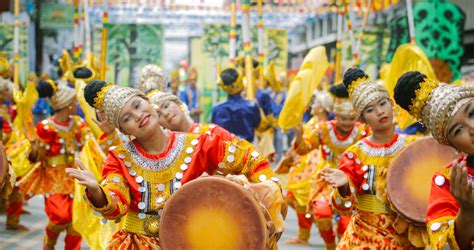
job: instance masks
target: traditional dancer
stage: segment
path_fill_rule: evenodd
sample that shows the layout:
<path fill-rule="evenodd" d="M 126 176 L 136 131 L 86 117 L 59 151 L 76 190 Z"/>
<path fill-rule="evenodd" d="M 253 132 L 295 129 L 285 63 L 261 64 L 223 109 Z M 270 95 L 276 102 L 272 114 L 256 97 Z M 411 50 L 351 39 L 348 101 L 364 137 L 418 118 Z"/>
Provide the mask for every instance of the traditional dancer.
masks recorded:
<path fill-rule="evenodd" d="M 365 123 L 370 126 L 373 134 L 367 138 L 363 139 L 347 149 L 343 155 L 339 165 L 339 169 L 325 168 L 322 174 L 323 179 L 335 188 L 332 197 L 332 205 L 340 214 L 347 215 L 352 214 L 350 222 L 337 247 L 339 249 L 370 248 L 385 249 L 411 249 L 417 247 L 424 247 L 424 242 L 416 236 L 422 234 L 411 227 L 406 220 L 394 213 L 390 207 L 386 192 L 386 177 L 387 169 L 395 155 L 416 137 L 398 134 L 394 132 L 393 115 L 393 105 L 388 92 L 384 87 L 369 79 L 363 71 L 350 68 L 344 75 L 344 84 L 347 88 L 355 109 Z"/>
<path fill-rule="evenodd" d="M 167 132 L 163 131 L 158 123 L 158 115 L 144 94 L 136 89 L 120 87 L 100 81 L 92 81 L 85 89 L 85 98 L 90 105 L 104 113 L 107 120 L 111 122 L 124 133 L 133 136 L 135 139 L 112 150 L 103 167 L 103 175 L 104 181 L 99 186 L 94 175 L 88 171 L 70 168 L 66 171 L 73 177 L 77 179 L 78 183 L 87 187 L 87 201 L 108 220 L 115 220 L 125 217 L 124 228 L 114 235 L 108 247 L 112 249 L 139 248 L 152 249 L 159 249 L 160 245 L 158 237 L 160 218 L 163 207 L 167 200 L 177 189 L 206 172 L 210 174 L 221 172 L 223 174 L 228 173 L 245 174 L 251 182 L 276 181 L 267 161 L 260 157 L 251 144 L 243 140 L 236 143 L 221 140 L 218 136 Z"/>
<path fill-rule="evenodd" d="M 193 121 L 189 115 L 188 107 L 176 96 L 170 93 L 164 92 L 166 84 L 164 75 L 158 66 L 151 64 L 144 66 L 140 73 L 140 90 L 146 93 L 155 110 L 159 113 L 159 122 L 161 126 L 171 131 L 194 133 L 205 133 L 207 132 L 221 136 L 223 138 L 231 139 L 233 136 L 228 131 L 217 125 L 213 124 L 197 123 Z"/>
<path fill-rule="evenodd" d="M 298 225 L 298 235 L 286 242 L 290 244 L 309 244 L 310 235 L 313 218 L 309 212 L 308 206 L 311 183 L 311 179 L 320 159 L 319 151 L 315 149 L 312 153 L 302 156 L 298 155 L 293 147 L 288 150 L 278 169 L 280 170 L 285 169 L 282 173 L 287 173 L 289 169 L 286 198 L 288 203 L 297 213 Z M 313 116 L 310 121 L 306 122 L 304 126 L 304 131 L 311 131 L 315 130 L 315 126 L 320 123 L 327 121 L 333 109 L 334 100 L 328 91 L 317 91 L 314 95 L 311 107 L 311 113 Z"/>
<path fill-rule="evenodd" d="M 431 246 L 435 249 L 444 249 L 447 242 L 452 249 L 474 249 L 474 199 L 473 195 L 474 165 L 474 150 L 472 142 L 472 136 L 474 129 L 474 88 L 470 86 L 449 85 L 430 79 L 422 73 L 416 71 L 406 73 L 400 77 L 395 88 L 394 95 L 396 102 L 414 117 L 423 123 L 439 143 L 451 146 L 468 155 L 460 157 L 433 175 L 431 190 L 427 212 L 427 226 Z"/>
<path fill-rule="evenodd" d="M 53 116 L 39 123 L 36 128 L 36 132 L 39 139 L 32 146 L 31 152 L 29 157 L 32 162 L 41 162 L 41 165 L 32 170 L 20 180 L 20 187 L 24 193 L 31 195 L 39 194 L 45 196 L 45 211 L 49 219 L 44 240 L 44 249 L 53 249 L 61 232 L 66 231 L 65 245 L 66 249 L 80 249 L 81 243 L 81 237 L 74 229 L 71 224 L 74 187 L 74 180 L 65 174 L 65 168 L 74 166 L 74 155 L 78 153 L 84 144 L 89 133 L 85 122 L 79 117 L 74 115 L 76 111 L 76 91 L 68 86 L 62 84 L 58 85 L 51 80 L 41 80 L 36 87 L 40 97 L 48 97 L 54 112 Z"/>
<path fill-rule="evenodd" d="M 243 98 L 240 93 L 244 90 L 243 75 L 239 70 L 232 68 L 228 68 L 221 72 L 218 81 L 218 86 L 222 88 L 228 95 L 228 100 L 212 108 L 212 122 L 224 128 L 239 137 L 245 139 L 250 142 L 254 142 L 255 131 L 260 129 L 260 127 L 266 125 L 261 125 L 261 117 L 259 109 L 257 105 Z"/>
<path fill-rule="evenodd" d="M 335 120 L 317 123 L 309 130 L 296 129 L 296 139 L 294 145 L 295 150 L 299 154 L 304 155 L 315 149 L 320 149 L 321 159 L 314 173 L 310 192 L 309 201 L 316 224 L 323 239 L 325 241 L 326 249 L 334 249 L 336 245 L 335 242 L 335 233 L 333 229 L 332 222 L 334 214 L 329 203 L 330 199 L 330 195 L 333 189 L 330 185 L 323 181 L 320 174 L 322 169 L 327 168 L 333 169 L 337 167 L 342 155 L 346 149 L 368 135 L 369 131 L 368 127 L 361 123 L 357 122 L 358 115 L 353 106 L 344 85 L 340 84 L 329 88 L 329 92 L 333 94 L 335 98 L 334 108 L 335 116 Z M 341 237 L 345 230 L 349 221 L 350 216 L 340 216 L 337 228 L 337 234 Z"/>
<path fill-rule="evenodd" d="M 187 79 L 185 89 L 181 91 L 180 96 L 181 101 L 187 106 L 189 110 L 189 114 L 195 123 L 199 123 L 200 119 L 200 115 L 202 112 L 199 105 L 200 94 L 198 88 L 197 90 L 196 82 L 197 84 L 198 75 L 197 71 L 194 67 L 190 72 Z"/>

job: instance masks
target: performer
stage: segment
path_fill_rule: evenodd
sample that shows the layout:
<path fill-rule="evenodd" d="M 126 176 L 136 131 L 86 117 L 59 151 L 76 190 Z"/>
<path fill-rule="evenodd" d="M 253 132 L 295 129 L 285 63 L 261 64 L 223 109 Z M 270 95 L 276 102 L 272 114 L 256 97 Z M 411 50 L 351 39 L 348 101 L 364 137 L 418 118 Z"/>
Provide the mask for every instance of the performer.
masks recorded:
<path fill-rule="evenodd" d="M 199 123 L 200 119 L 200 115 L 202 112 L 199 106 L 200 93 L 199 92 L 196 85 L 198 74 L 197 76 L 197 71 L 194 67 L 189 74 L 188 78 L 187 79 L 187 84 L 184 90 L 181 91 L 180 96 L 181 101 L 185 104 L 186 104 L 189 110 L 189 114 L 195 123 Z"/>
<path fill-rule="evenodd" d="M 174 70 L 173 70 L 170 75 L 170 80 L 169 85 L 168 92 L 174 95 L 179 96 L 180 94 L 179 88 L 180 86 L 180 75 L 179 68 L 178 68 Z"/>
<path fill-rule="evenodd" d="M 334 249 L 336 245 L 335 242 L 335 233 L 332 226 L 333 212 L 329 202 L 331 193 L 334 189 L 329 185 L 323 181 L 320 174 L 323 168 L 336 169 L 342 155 L 346 149 L 369 134 L 369 128 L 363 124 L 357 122 L 358 115 L 353 106 L 344 85 L 341 84 L 330 87 L 329 91 L 335 98 L 334 108 L 335 114 L 335 120 L 327 121 L 323 121 L 313 125 L 310 129 L 304 130 L 299 126 L 296 130 L 296 139 L 294 143 L 294 148 L 298 154 L 304 155 L 315 149 L 320 149 L 321 158 L 314 172 L 309 198 L 309 203 L 312 209 L 313 216 L 321 236 L 325 242 L 326 249 Z M 349 221 L 350 216 L 340 216 L 337 228 L 337 234 L 341 237 L 345 230 Z"/>
<path fill-rule="evenodd" d="M 80 249 L 81 243 L 81 237 L 71 225 L 74 187 L 74 180 L 65 174 L 65 168 L 73 166 L 74 162 L 74 155 L 80 151 L 86 140 L 89 135 L 88 129 L 84 121 L 79 117 L 74 115 L 76 111 L 76 91 L 64 84 L 58 85 L 51 80 L 41 80 L 36 88 L 41 98 L 48 97 L 54 112 L 53 116 L 39 123 L 36 128 L 36 132 L 39 139 L 33 143 L 29 158 L 33 162 L 41 162 L 41 165 L 32 170 L 20 180 L 20 187 L 24 193 L 34 195 L 36 194 L 45 195 L 45 211 L 49 219 L 44 240 L 44 249 L 53 249 L 61 232 L 66 231 L 65 245 L 66 249 Z"/>
<path fill-rule="evenodd" d="M 248 142 L 241 140 L 236 144 L 222 140 L 219 136 L 167 132 L 163 131 L 158 123 L 158 114 L 142 92 L 136 89 L 120 87 L 100 81 L 92 81 L 84 90 L 87 103 L 104 113 L 107 120 L 111 122 L 124 133 L 134 137 L 135 139 L 110 151 L 103 168 L 103 182 L 99 186 L 93 174 L 88 171 L 71 168 L 67 169 L 68 174 L 77 179 L 79 183 L 87 188 L 87 202 L 107 219 L 116 220 L 125 217 L 124 228 L 114 235 L 108 246 L 111 249 L 126 249 L 130 248 L 159 249 L 160 245 L 158 237 L 160 218 L 165 201 L 179 188 L 204 173 L 238 173 L 245 174 L 251 182 L 276 181 L 268 164 Z"/>
<path fill-rule="evenodd" d="M 16 181 L 16 177 L 15 174 L 8 161 L 6 153 L 6 150 L 1 140 L 0 142 L 0 205 L 5 201 L 9 199 L 10 195 L 12 192 Z M 0 134 L 2 133 L 1 128 L 2 124 L 0 122 Z M 0 119 L 1 121 L 1 116 Z"/>
<path fill-rule="evenodd" d="M 430 246 L 436 249 L 444 249 L 447 242 L 451 249 L 474 249 L 474 197 L 472 196 L 474 175 L 474 150 L 471 140 L 474 124 L 474 87 L 468 86 L 448 85 L 431 79 L 419 72 L 415 71 L 406 73 L 400 77 L 394 91 L 394 96 L 397 103 L 425 125 L 435 139 L 441 144 L 449 145 L 460 151 L 464 152 L 468 156 L 462 156 L 433 175 L 427 215 L 427 228 L 429 234 Z"/>
<path fill-rule="evenodd" d="M 13 121 L 16 115 L 16 106 L 13 102 L 13 91 L 14 83 L 9 80 L 7 75 L 2 75 L 0 78 L 0 116 L 2 119 L 2 132 L 0 138 L 6 148 L 10 147 L 14 143 L 13 132 Z M 20 223 L 20 215 L 24 212 L 23 207 L 23 195 L 18 187 L 14 186 L 12 191 L 9 194 L 6 210 L 6 229 L 11 230 L 28 231 L 28 228 L 21 224 Z"/>
<path fill-rule="evenodd" d="M 275 106 L 274 107 L 274 122 L 273 127 L 274 129 L 273 142 L 275 149 L 276 156 L 276 160 L 279 161 L 282 156 L 283 152 L 283 136 L 282 132 L 277 123 L 279 115 L 283 107 L 284 103 L 286 99 L 286 92 L 282 90 L 282 82 L 279 78 L 278 80 L 276 72 L 273 61 L 267 68 L 264 74 L 264 78 L 267 86 L 271 87 L 270 97 Z"/>
<path fill-rule="evenodd" d="M 294 209 L 297 214 L 298 224 L 298 236 L 287 241 L 288 244 L 300 244 L 304 245 L 309 244 L 309 240 L 313 218 L 308 211 L 308 205 L 311 181 L 311 178 L 317 166 L 318 161 L 320 157 L 319 152 L 316 150 L 309 154 L 300 157 L 292 146 L 287 152 L 285 156 L 279 165 L 278 173 L 288 173 L 287 191 L 286 198 L 289 205 Z M 304 131 L 313 131 L 316 124 L 320 122 L 324 122 L 328 120 L 328 114 L 333 110 L 333 97 L 326 91 L 322 92 L 315 92 L 311 106 L 311 113 L 313 116 L 310 121 L 306 122 L 304 126 Z"/>
<path fill-rule="evenodd" d="M 208 132 L 221 136 L 223 138 L 230 138 L 235 137 L 228 132 L 228 131 L 217 125 L 213 124 L 195 123 L 189 116 L 188 107 L 176 96 L 172 94 L 164 92 L 166 84 L 162 69 L 155 65 L 151 64 L 142 68 L 139 78 L 139 84 L 140 90 L 144 92 L 159 115 L 159 122 L 161 126 L 171 131 L 179 132 L 198 133 L 200 134 Z"/>
<path fill-rule="evenodd" d="M 228 68 L 221 72 L 218 81 L 218 86 L 222 88 L 228 95 L 228 100 L 212 108 L 212 122 L 224 128 L 239 137 L 251 142 L 254 140 L 255 130 L 261 129 L 261 117 L 259 109 L 257 105 L 245 99 L 240 95 L 244 87 L 242 77 L 243 79 L 243 74 L 238 70 L 234 68 Z"/>
<path fill-rule="evenodd" d="M 350 68 L 344 75 L 344 84 L 348 90 L 355 109 L 363 121 L 370 126 L 373 134 L 350 147 L 344 153 L 339 165 L 339 169 L 325 168 L 322 173 L 322 178 L 335 188 L 331 202 L 334 208 L 342 215 L 352 215 L 351 220 L 337 247 L 339 249 L 368 248 L 393 249 L 411 249 L 417 247 L 424 247 L 424 242 L 420 238 L 421 233 L 414 228 L 404 219 L 396 215 L 392 210 L 387 199 L 386 188 L 386 177 L 387 169 L 395 155 L 417 137 L 401 135 L 394 132 L 393 115 L 393 104 L 387 91 L 384 87 L 369 79 L 363 71 Z"/>

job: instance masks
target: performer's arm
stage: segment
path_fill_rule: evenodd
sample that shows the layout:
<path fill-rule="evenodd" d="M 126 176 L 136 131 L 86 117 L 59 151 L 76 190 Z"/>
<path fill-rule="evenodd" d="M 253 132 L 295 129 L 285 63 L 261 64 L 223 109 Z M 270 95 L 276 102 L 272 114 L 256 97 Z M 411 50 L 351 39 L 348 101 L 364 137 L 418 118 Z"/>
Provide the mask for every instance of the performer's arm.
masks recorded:
<path fill-rule="evenodd" d="M 293 147 L 299 155 L 305 155 L 312 151 L 313 150 L 319 147 L 320 143 L 320 139 L 319 132 L 320 134 L 320 129 L 319 125 L 316 125 L 313 129 L 308 126 L 304 126 L 301 124 L 296 127 L 295 128 L 295 140 L 293 144 Z"/>
<path fill-rule="evenodd" d="M 127 213 L 130 205 L 130 191 L 127 183 L 121 172 L 120 161 L 115 155 L 112 154 L 108 156 L 105 162 L 103 172 L 103 177 L 104 181 L 100 184 L 96 181 L 96 177 L 77 162 L 81 169 L 68 168 L 66 171 L 69 175 L 77 180 L 79 184 L 85 186 L 86 188 L 87 201 L 93 209 L 101 213 L 106 219 L 113 220 L 121 217 Z"/>
<path fill-rule="evenodd" d="M 268 180 L 278 181 L 274 177 L 275 175 L 268 161 L 257 152 L 252 144 L 243 139 L 237 138 L 230 140 L 225 140 L 218 136 L 211 135 L 207 135 L 203 143 L 209 143 L 209 150 L 205 150 L 207 159 L 208 171 L 212 172 L 214 170 L 220 171 L 224 174 L 243 174 L 252 182 L 260 182 Z"/>
<path fill-rule="evenodd" d="M 471 180 L 470 180 L 465 163 L 465 160 L 461 163 L 455 163 L 451 169 L 450 184 L 450 192 L 458 202 L 460 206 L 459 212 L 457 215 L 455 223 L 455 238 L 460 249 L 472 249 L 472 242 L 474 235 L 474 200 Z"/>

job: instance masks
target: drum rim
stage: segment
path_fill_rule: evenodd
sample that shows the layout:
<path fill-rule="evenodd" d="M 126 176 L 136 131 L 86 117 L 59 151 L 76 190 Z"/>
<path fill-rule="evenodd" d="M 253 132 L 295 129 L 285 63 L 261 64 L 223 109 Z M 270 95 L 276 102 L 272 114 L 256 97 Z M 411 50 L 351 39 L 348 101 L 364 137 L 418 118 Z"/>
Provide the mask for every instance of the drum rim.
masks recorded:
<path fill-rule="evenodd" d="M 245 187 L 234 182 L 229 180 L 222 176 L 206 176 L 204 177 L 198 178 L 190 181 L 184 185 L 179 189 L 175 192 L 171 196 L 166 202 L 163 208 L 162 216 L 160 222 L 160 229 L 163 224 L 163 218 L 166 218 L 170 205 L 174 199 L 173 198 L 178 194 L 185 191 L 182 190 L 192 190 L 193 186 L 199 185 L 203 182 L 216 181 L 220 183 L 230 184 L 232 186 L 237 189 L 245 189 Z M 267 222 L 264 215 L 261 211 L 257 209 L 258 216 L 261 226 L 262 224 L 263 235 L 268 235 L 268 230 L 265 226 Z M 254 204 L 256 208 L 260 208 L 261 205 L 250 192 L 241 192 L 247 199 L 249 201 Z M 166 247 L 166 241 L 164 246 L 163 244 L 162 237 L 160 237 L 160 242 L 162 247 Z M 267 244 L 263 241 L 262 244 L 264 246 Z M 182 188 L 186 187 L 186 189 Z"/>
<path fill-rule="evenodd" d="M 386 181 L 387 197 L 390 202 L 390 206 L 394 208 L 394 212 L 398 215 L 414 224 L 418 226 L 426 226 L 426 213 L 423 213 L 421 218 L 411 218 L 407 215 L 401 212 L 401 206 L 399 203 L 397 198 L 395 203 L 391 195 L 389 190 L 393 189 L 393 185 L 396 186 L 396 182 L 389 182 L 393 178 L 394 171 L 393 171 L 393 166 L 397 161 L 399 157 L 407 151 L 410 150 L 410 146 L 414 145 L 414 143 L 419 143 L 421 142 L 426 143 L 435 142 L 437 146 L 442 147 L 446 147 L 451 148 L 454 155 L 456 155 L 456 151 L 450 147 L 444 145 L 438 144 L 436 140 L 431 136 L 424 136 L 419 138 L 401 150 L 396 156 L 390 163 L 387 172 L 387 176 Z M 439 169 L 441 169 L 445 166 L 440 166 Z M 447 164 L 451 162 L 450 160 Z M 407 166 L 402 166 L 405 167 Z"/>

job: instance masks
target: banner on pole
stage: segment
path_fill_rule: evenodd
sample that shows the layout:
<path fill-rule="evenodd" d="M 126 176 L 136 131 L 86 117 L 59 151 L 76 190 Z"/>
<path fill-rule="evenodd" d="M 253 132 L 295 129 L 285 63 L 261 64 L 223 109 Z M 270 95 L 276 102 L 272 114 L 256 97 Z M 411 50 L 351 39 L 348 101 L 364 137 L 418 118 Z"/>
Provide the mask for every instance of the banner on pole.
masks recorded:
<path fill-rule="evenodd" d="M 65 3 L 64 4 L 56 3 L 45 3 L 47 4 L 42 4 L 41 9 L 41 16 L 40 25 L 41 29 L 68 29 L 74 27 L 74 14 L 73 5 Z"/>

